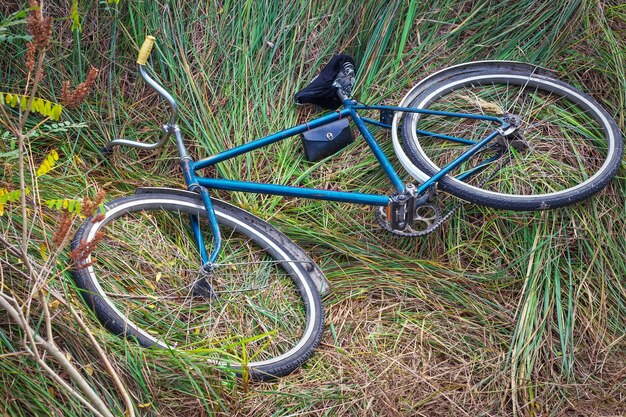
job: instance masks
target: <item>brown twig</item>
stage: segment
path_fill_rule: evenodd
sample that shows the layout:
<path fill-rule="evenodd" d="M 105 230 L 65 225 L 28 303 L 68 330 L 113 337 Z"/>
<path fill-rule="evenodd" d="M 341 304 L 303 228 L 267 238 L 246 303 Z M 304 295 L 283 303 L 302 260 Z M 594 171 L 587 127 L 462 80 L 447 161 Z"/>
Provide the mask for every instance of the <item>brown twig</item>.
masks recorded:
<path fill-rule="evenodd" d="M 124 384 L 108 358 L 106 354 L 91 332 L 88 327 L 71 305 L 67 305 L 70 311 L 75 320 L 87 335 L 92 345 L 96 350 L 109 374 L 112 377 L 115 384 L 126 405 L 126 417 L 135 417 L 133 403 Z"/>
<path fill-rule="evenodd" d="M 50 374 L 55 381 L 65 388 L 75 398 L 97 415 L 107 417 L 114 417 L 108 407 L 91 387 L 76 368 L 55 345 L 50 343 L 37 334 L 28 324 L 25 318 L 18 309 L 11 305 L 11 303 L 17 304 L 16 300 L 0 292 L 0 305 L 25 333 L 32 342 L 30 347 L 26 344 L 26 348 L 34 359 Z M 42 346 L 46 352 L 52 356 L 68 374 L 70 377 L 78 386 L 87 398 L 85 398 L 68 384 L 53 370 L 49 367 L 37 352 L 35 343 Z"/>

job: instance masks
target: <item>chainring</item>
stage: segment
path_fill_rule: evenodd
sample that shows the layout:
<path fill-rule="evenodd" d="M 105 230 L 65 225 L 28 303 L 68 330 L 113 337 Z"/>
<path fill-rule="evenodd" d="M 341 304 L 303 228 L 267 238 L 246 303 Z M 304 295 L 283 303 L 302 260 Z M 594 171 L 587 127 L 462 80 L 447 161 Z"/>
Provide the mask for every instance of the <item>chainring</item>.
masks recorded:
<path fill-rule="evenodd" d="M 377 207 L 375 212 L 376 218 L 382 228 L 396 235 L 406 237 L 418 237 L 427 235 L 431 233 L 447 219 L 452 213 L 450 212 L 443 216 L 439 207 L 434 204 L 428 203 L 419 206 L 415 209 L 414 220 L 412 224 L 408 225 L 402 230 L 392 228 L 389 221 L 386 210 L 387 206 L 381 206 Z"/>

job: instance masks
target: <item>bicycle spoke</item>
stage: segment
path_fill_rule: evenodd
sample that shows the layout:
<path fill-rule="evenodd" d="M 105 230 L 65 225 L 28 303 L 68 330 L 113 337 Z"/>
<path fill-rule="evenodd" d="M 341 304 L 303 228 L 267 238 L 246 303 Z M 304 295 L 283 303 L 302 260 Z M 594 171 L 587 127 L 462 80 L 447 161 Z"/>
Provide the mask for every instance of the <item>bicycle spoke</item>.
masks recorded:
<path fill-rule="evenodd" d="M 231 229 L 225 231 L 225 244 L 220 258 L 207 280 L 217 295 L 217 299 L 208 299 L 193 294 L 193 285 L 201 276 L 197 252 L 187 229 L 184 216 L 178 218 L 160 213 L 136 213 L 117 220 L 107 228 L 103 244 L 94 254 L 97 260 L 96 266 L 104 292 L 129 319 L 149 333 L 173 346 L 200 349 L 220 346 L 236 355 L 236 340 L 242 341 L 259 357 L 271 357 L 298 339 L 307 320 L 303 309 L 293 310 L 290 305 L 298 306 L 300 294 L 294 287 L 288 274 L 281 268 L 284 262 L 302 262 L 293 260 L 267 259 L 265 254 L 252 242 Z M 287 327 L 281 321 L 286 314 L 291 318 Z M 266 353 L 254 350 L 261 347 Z M 125 253 L 132 253 L 130 260 Z M 278 324 L 281 332 L 276 331 Z"/>

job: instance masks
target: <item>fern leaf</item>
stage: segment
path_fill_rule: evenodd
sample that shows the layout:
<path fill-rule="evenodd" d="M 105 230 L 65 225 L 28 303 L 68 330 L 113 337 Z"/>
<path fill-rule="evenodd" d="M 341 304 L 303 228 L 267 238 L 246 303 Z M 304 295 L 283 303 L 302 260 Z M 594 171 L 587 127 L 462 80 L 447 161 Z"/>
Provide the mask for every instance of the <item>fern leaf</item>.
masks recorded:
<path fill-rule="evenodd" d="M 0 203 L 4 204 L 8 202 L 14 202 L 20 199 L 21 195 L 21 191 L 20 190 L 16 190 L 10 191 L 6 189 L 0 189 Z M 25 190 L 25 194 L 28 195 L 30 194 L 30 190 L 31 189 L 27 188 Z"/>
<path fill-rule="evenodd" d="M 35 112 L 54 120 L 59 120 L 62 113 L 63 107 L 61 104 L 51 102 L 47 100 L 38 97 L 34 97 L 31 107 L 31 111 Z M 7 105 L 14 107 L 20 105 L 24 111 L 25 110 L 29 100 L 29 96 L 0 92 L 0 104 Z"/>
<path fill-rule="evenodd" d="M 60 210 L 64 209 L 71 213 L 80 213 L 81 209 L 81 200 L 65 199 L 52 199 L 44 202 L 50 209 Z"/>
<path fill-rule="evenodd" d="M 33 37 L 29 35 L 18 35 L 10 34 L 12 35 L 4 34 L 0 34 L 0 43 L 6 42 L 9 43 L 15 43 L 15 41 L 30 41 Z"/>
<path fill-rule="evenodd" d="M 19 200 L 21 196 L 21 191 L 17 190 L 9 191 L 8 189 L 2 188 L 0 191 L 0 216 L 3 216 L 6 203 L 11 203 Z M 30 188 L 25 188 L 25 194 L 28 195 L 30 194 Z"/>
<path fill-rule="evenodd" d="M 83 122 L 77 123 L 73 123 L 68 121 L 64 121 L 66 122 L 54 123 L 47 125 L 43 125 L 37 130 L 32 130 L 29 135 L 30 138 L 36 138 L 42 135 L 50 135 L 67 132 L 71 129 L 76 129 L 85 127 L 89 126 Z M 54 106 L 51 111 L 54 113 Z"/>
<path fill-rule="evenodd" d="M 59 156 L 56 150 L 52 150 L 46 157 L 42 163 L 41 163 L 36 172 L 37 178 L 47 173 L 53 169 L 56 164 L 59 158 Z"/>

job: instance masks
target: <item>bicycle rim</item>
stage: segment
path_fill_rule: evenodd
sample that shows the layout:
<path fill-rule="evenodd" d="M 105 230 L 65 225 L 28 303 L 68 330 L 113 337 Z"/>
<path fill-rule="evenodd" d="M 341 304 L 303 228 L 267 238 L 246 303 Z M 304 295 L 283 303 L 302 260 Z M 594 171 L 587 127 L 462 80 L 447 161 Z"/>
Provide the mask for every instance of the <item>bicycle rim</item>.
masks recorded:
<path fill-rule="evenodd" d="M 448 176 L 440 182 L 441 188 L 467 200 L 494 207 L 521 210 L 546 209 L 570 204 L 587 197 L 606 185 L 617 169 L 622 151 L 621 139 L 613 122 L 594 100 L 570 86 L 557 80 L 520 73 L 478 71 L 451 77 L 429 88 L 414 99 L 411 107 L 500 117 L 507 113 L 521 117 L 519 135 L 502 140 L 460 166 L 454 175 L 466 173 L 483 164 L 481 169 L 462 181 Z M 413 162 L 430 176 L 469 149 L 470 145 L 429 137 L 415 131 L 427 131 L 473 140 L 484 138 L 498 127 L 491 122 L 434 115 L 420 115 L 410 114 L 405 116 L 403 127 L 404 143 Z"/>
<path fill-rule="evenodd" d="M 206 279 L 216 292 L 217 298 L 196 295 L 192 290 L 193 284 L 200 278 L 199 257 L 190 231 L 189 214 L 205 213 L 201 201 L 163 199 L 152 197 L 123 199 L 109 207 L 104 220 L 86 228 L 81 235 L 87 242 L 98 241 L 81 269 L 83 276 L 76 281 L 86 290 L 86 298 L 110 330 L 135 337 L 142 345 L 183 350 L 202 355 L 217 363 L 232 366 L 237 369 L 267 367 L 261 372 L 276 375 L 291 372 L 293 360 L 299 365 L 311 354 L 321 331 L 321 308 L 313 286 L 301 265 L 292 261 L 288 250 L 253 224 L 255 220 L 243 218 L 223 204 L 216 204 L 216 212 L 222 233 L 223 245 L 216 269 Z M 210 227 L 203 217 L 199 223 L 210 247 Z M 290 368 L 286 372 L 272 366 Z"/>

